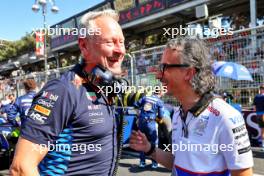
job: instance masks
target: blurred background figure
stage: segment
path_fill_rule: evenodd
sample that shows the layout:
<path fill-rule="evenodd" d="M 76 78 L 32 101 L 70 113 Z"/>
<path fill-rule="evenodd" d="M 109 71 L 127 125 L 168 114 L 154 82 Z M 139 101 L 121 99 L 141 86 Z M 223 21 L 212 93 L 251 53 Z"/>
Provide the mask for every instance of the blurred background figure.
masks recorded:
<path fill-rule="evenodd" d="M 231 104 L 232 103 L 234 98 L 232 94 L 226 91 L 223 91 L 221 95 L 224 100 L 225 101 L 229 104 Z"/>
<path fill-rule="evenodd" d="M 138 117 L 138 126 L 139 130 L 145 134 L 149 141 L 157 146 L 158 146 L 158 133 L 156 121 L 159 123 L 161 123 L 164 116 L 164 104 L 162 100 L 160 99 L 161 97 L 161 91 L 156 90 L 153 94 L 149 96 L 145 96 L 135 103 L 135 105 L 140 111 Z M 140 162 L 139 167 L 144 168 L 146 165 L 144 152 L 140 152 Z M 152 168 L 157 168 L 158 166 L 157 162 L 154 160 L 152 160 Z"/>
<path fill-rule="evenodd" d="M 264 150 L 264 85 L 263 83 L 260 87 L 260 93 L 255 96 L 253 104 L 254 104 L 254 109 L 256 112 L 258 119 L 259 126 L 261 129 L 261 137 L 262 147 L 261 145 L 263 152 Z"/>
<path fill-rule="evenodd" d="M 240 112 L 241 114 L 242 110 L 242 105 L 238 103 L 236 103 L 236 102 L 233 95 L 230 93 L 226 91 L 224 91 L 220 94 L 221 96 L 224 100 L 225 101 L 229 104 L 234 108 Z"/>
<path fill-rule="evenodd" d="M 28 79 L 23 82 L 23 83 L 26 94 L 19 97 L 16 100 L 12 105 L 10 109 L 7 113 L 7 117 L 9 122 L 13 124 L 15 126 L 21 126 L 18 123 L 17 117 L 18 113 L 21 120 L 22 124 L 25 121 L 28 111 L 31 106 L 33 99 L 36 93 L 36 89 L 37 85 L 34 79 Z"/>
<path fill-rule="evenodd" d="M 8 114 L 10 110 L 12 105 L 13 105 L 15 101 L 15 97 L 14 94 L 11 93 L 11 94 L 6 95 L 4 100 L 1 101 L 1 113 L 4 118 L 7 118 L 7 114 Z"/>

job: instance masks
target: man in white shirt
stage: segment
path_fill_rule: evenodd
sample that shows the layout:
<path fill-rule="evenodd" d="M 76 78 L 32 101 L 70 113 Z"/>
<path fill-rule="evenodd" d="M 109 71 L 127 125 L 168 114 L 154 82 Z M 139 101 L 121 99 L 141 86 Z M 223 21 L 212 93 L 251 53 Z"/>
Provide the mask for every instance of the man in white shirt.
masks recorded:
<path fill-rule="evenodd" d="M 164 151 L 150 144 L 144 134 L 139 131 L 134 131 L 131 137 L 130 145 L 134 150 L 143 151 L 152 158 L 166 167 L 172 170 L 173 176 L 231 176 L 252 176 L 253 159 L 247 132 L 242 115 L 236 110 L 221 99 L 216 97 L 212 94 L 215 84 L 215 79 L 211 71 L 208 51 L 203 42 L 198 39 L 192 38 L 177 38 L 169 41 L 162 56 L 160 71 L 157 76 L 167 88 L 169 94 L 177 98 L 182 106 L 175 108 L 172 125 L 172 145 L 167 147 Z M 172 153 L 168 152 L 171 147 Z"/>

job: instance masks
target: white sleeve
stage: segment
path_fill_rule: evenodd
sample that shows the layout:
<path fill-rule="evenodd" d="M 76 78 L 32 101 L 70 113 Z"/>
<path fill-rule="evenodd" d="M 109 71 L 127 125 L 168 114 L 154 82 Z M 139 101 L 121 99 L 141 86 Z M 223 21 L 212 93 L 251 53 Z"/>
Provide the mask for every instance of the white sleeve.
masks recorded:
<path fill-rule="evenodd" d="M 225 115 L 222 120 L 221 122 L 219 138 L 219 148 L 220 152 L 222 152 L 229 170 L 234 170 L 246 168 L 249 168 L 253 166 L 253 158 L 249 139 L 247 130 L 245 124 L 244 119 L 240 113 L 232 111 L 230 111 L 229 115 Z"/>

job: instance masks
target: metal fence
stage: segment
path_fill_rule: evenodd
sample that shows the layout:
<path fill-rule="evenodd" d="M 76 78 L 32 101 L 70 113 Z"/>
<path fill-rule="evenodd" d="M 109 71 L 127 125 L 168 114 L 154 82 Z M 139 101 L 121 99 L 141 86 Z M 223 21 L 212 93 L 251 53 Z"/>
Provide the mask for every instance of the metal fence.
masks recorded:
<path fill-rule="evenodd" d="M 234 103 L 242 104 L 243 107 L 248 107 L 252 106 L 254 96 L 258 93 L 258 89 L 259 85 L 264 83 L 264 26 L 260 27 L 247 29 L 234 32 L 234 34 L 229 36 L 222 36 L 215 38 L 204 38 L 205 42 L 209 48 L 212 61 L 230 61 L 234 62 L 239 63 L 247 67 L 252 76 L 255 81 L 239 81 L 221 77 L 217 77 L 217 92 L 227 91 L 233 95 L 234 99 Z M 164 49 L 164 46 L 155 47 L 134 52 L 133 51 L 133 55 L 135 59 L 133 68 L 135 75 L 130 77 L 134 77 L 135 83 L 137 85 L 153 85 L 158 83 L 154 75 L 156 71 L 158 66 L 158 62 L 161 58 L 162 53 Z M 172 103 L 178 103 L 171 97 L 165 97 L 165 101 Z"/>
<path fill-rule="evenodd" d="M 218 77 L 217 80 L 217 85 L 218 91 L 226 90 L 234 96 L 234 102 L 241 104 L 245 107 L 251 106 L 254 97 L 258 91 L 258 86 L 264 82 L 264 26 L 243 30 L 235 32 L 233 35 L 227 36 L 221 36 L 217 38 L 206 38 L 204 39 L 210 49 L 211 59 L 215 61 L 230 61 L 239 63 L 247 67 L 255 81 L 239 81 Z M 141 50 L 131 53 L 133 57 L 127 57 L 123 63 L 123 67 L 128 73 L 127 79 L 129 79 L 130 83 L 136 86 L 154 86 L 160 82 L 155 78 L 155 74 L 157 71 L 160 59 L 165 46 L 158 46 L 156 47 Z M 35 77 L 40 89 L 44 83 L 45 77 L 44 72 L 38 72 L 36 73 L 32 73 L 28 75 L 24 75 L 0 82 L 2 88 L 0 94 L 0 98 L 5 96 L 4 95 L 8 92 L 16 90 L 18 96 L 23 94 L 22 85 L 21 80 L 22 80 L 28 77 Z M 59 77 L 62 74 L 67 70 L 69 70 L 72 66 L 50 70 L 46 72 L 48 76 L 48 80 Z M 165 102 L 176 105 L 177 101 L 171 97 L 165 96 L 164 98 Z M 3 86 L 7 86 L 10 82 L 15 85 L 13 89 L 5 90 Z"/>
<path fill-rule="evenodd" d="M 23 85 L 23 81 L 28 78 L 34 78 L 37 84 L 37 90 L 39 90 L 44 86 L 45 82 L 45 73 L 47 76 L 47 80 L 49 80 L 57 78 L 61 75 L 66 71 L 73 67 L 73 65 L 71 66 L 65 67 L 57 69 L 52 69 L 45 72 L 33 72 L 29 74 L 17 76 L 9 79 L 1 80 L 0 81 L 0 99 L 1 99 L 6 95 L 13 93 L 17 96 L 23 95 L 25 92 Z"/>
<path fill-rule="evenodd" d="M 233 80 L 226 78 L 218 78 L 218 86 L 219 90 L 227 90 L 233 95 L 235 99 L 234 101 L 243 105 L 244 106 L 251 106 L 253 102 L 254 97 L 258 92 L 258 88 L 260 84 L 264 83 L 264 26 L 255 28 L 247 29 L 235 32 L 234 35 L 230 36 L 221 37 L 214 39 L 206 39 L 206 44 L 207 42 L 213 59 L 217 61 L 230 61 L 242 64 L 248 69 L 252 76 L 254 81 L 239 81 Z"/>

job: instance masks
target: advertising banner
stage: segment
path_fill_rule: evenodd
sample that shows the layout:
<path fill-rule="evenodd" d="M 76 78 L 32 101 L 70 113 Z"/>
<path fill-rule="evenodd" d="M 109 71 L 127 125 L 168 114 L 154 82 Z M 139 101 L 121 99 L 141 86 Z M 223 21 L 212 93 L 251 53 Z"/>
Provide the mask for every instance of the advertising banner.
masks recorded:
<path fill-rule="evenodd" d="M 44 33 L 43 33 L 39 31 L 35 33 L 36 35 L 36 49 L 35 53 L 37 57 L 44 56 L 44 52 L 45 48 L 44 43 Z"/>
<path fill-rule="evenodd" d="M 261 133 L 261 129 L 259 128 L 257 120 L 257 116 L 255 112 L 253 111 L 242 111 L 243 116 L 245 120 L 246 125 L 248 132 L 252 147 L 253 146 L 257 146 L 259 145 L 259 141 Z"/>
<path fill-rule="evenodd" d="M 135 6 L 135 0 L 115 0 L 114 3 L 115 10 L 120 11 L 125 10 L 131 8 Z"/>
<path fill-rule="evenodd" d="M 122 24 L 127 22 L 132 21 L 139 18 L 144 17 L 148 15 L 152 14 L 159 11 L 163 9 L 165 9 L 165 4 L 166 4 L 165 0 L 151 0 L 144 4 L 139 4 L 139 6 L 125 10 L 120 12 L 120 23 Z"/>

